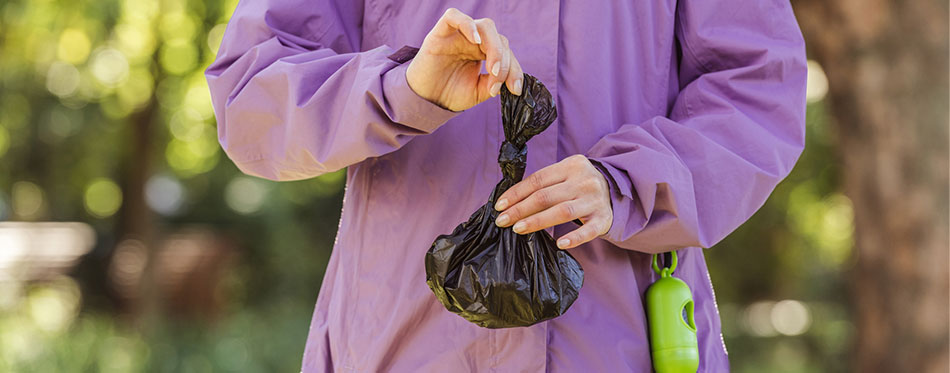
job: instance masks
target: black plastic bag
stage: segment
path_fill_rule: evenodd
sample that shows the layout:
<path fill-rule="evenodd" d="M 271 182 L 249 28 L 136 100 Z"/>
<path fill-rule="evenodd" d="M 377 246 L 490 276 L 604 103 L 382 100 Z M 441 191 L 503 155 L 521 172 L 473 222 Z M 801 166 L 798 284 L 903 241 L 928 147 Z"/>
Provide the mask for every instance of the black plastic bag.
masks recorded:
<path fill-rule="evenodd" d="M 469 220 L 457 226 L 451 234 L 438 236 L 425 256 L 427 284 L 447 309 L 482 327 L 497 328 L 527 326 L 562 315 L 576 299 L 583 282 L 583 268 L 567 251 L 558 249 L 553 238 L 544 230 L 521 236 L 509 228 L 499 228 L 494 222 L 498 213 L 493 207 L 496 200 L 502 193 L 522 179 L 526 163 L 526 142 L 547 128 L 556 118 L 556 108 L 550 93 L 541 82 L 525 73 L 522 96 L 512 95 L 505 86 L 501 91 L 502 118 L 506 140 L 502 144 L 498 160 L 503 176 L 486 203 L 471 215 Z"/>

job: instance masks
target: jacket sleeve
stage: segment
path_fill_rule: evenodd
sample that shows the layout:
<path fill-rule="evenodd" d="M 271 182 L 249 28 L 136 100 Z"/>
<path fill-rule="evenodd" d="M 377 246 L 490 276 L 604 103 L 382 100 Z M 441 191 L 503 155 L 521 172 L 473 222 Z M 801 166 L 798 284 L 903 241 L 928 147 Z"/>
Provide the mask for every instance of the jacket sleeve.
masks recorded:
<path fill-rule="evenodd" d="M 682 53 L 679 68 L 680 90 L 668 117 L 658 116 L 641 123 L 627 124 L 597 142 L 586 154 L 606 177 L 610 185 L 614 219 L 605 239 L 622 248 L 652 253 L 696 246 L 708 248 L 723 239 L 762 206 L 773 189 L 791 170 L 804 148 L 806 59 L 803 39 L 788 0 L 743 1 L 741 5 L 727 0 L 680 0 L 677 11 L 676 34 Z"/>
<path fill-rule="evenodd" d="M 245 173 L 273 180 L 290 180 L 307 178 L 334 171 L 367 159 L 397 150 L 415 136 L 430 133 L 455 114 L 416 95 L 407 85 L 405 73 L 408 63 L 401 64 L 388 58 L 395 51 L 387 46 L 360 52 L 364 1 L 336 0 L 243 0 L 238 5 L 228 25 L 216 59 L 206 72 L 218 125 L 219 141 L 228 156 Z"/>

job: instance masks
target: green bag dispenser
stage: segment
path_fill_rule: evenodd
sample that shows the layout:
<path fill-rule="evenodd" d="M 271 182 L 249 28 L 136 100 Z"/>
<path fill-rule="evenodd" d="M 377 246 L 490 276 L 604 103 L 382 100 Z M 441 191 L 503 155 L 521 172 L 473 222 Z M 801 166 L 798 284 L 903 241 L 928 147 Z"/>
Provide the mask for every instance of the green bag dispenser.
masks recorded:
<path fill-rule="evenodd" d="M 658 253 L 652 256 L 652 268 L 661 277 L 646 290 L 646 302 L 653 367 L 657 373 L 671 373 L 696 372 L 699 364 L 699 356 L 696 329 L 694 319 L 694 305 L 689 287 L 685 282 L 672 276 L 677 266 L 677 252 L 672 251 L 671 267 L 659 268 L 657 262 Z"/>

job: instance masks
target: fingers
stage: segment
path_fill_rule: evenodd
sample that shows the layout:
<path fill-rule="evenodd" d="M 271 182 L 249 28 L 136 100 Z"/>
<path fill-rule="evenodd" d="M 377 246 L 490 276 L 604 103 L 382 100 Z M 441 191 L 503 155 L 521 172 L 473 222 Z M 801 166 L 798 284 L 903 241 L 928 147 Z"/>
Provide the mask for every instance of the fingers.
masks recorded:
<path fill-rule="evenodd" d="M 486 56 L 485 67 L 488 72 L 490 83 L 488 87 L 488 96 L 493 97 L 499 94 L 502 84 L 506 84 L 511 92 L 516 95 L 520 95 L 522 90 L 523 72 L 522 68 L 511 49 L 507 38 L 498 32 L 492 19 L 484 18 L 475 21 L 479 31 L 484 39 L 484 44 L 480 46 L 481 50 Z"/>
<path fill-rule="evenodd" d="M 483 42 L 474 20 L 469 16 L 455 8 L 449 8 L 442 16 L 433 30 L 440 36 L 448 36 L 455 32 L 459 32 L 470 42 L 479 45 Z"/>
<path fill-rule="evenodd" d="M 510 188 L 500 196 L 494 208 L 502 212 L 496 220 L 498 226 L 505 227 L 513 224 L 512 231 L 521 234 L 527 234 L 578 219 L 584 223 L 581 227 L 562 237 L 557 244 L 563 249 L 576 247 L 606 233 L 610 228 L 613 218 L 608 181 L 584 155 L 573 155 L 555 164 L 538 171 Z"/>
<path fill-rule="evenodd" d="M 505 83 L 511 93 L 521 96 L 522 92 L 523 78 L 524 73 L 519 62 L 512 52 L 511 61 L 511 65 L 510 70 L 506 79 Z"/>
<path fill-rule="evenodd" d="M 523 180 L 511 187 L 500 196 L 494 207 L 497 211 L 502 211 L 513 205 L 517 204 L 535 192 L 544 188 L 561 182 L 566 180 L 567 174 L 561 171 L 563 163 L 559 162 L 546 167 L 532 174 Z"/>
<path fill-rule="evenodd" d="M 496 220 L 496 224 L 501 227 L 506 227 L 525 218 L 546 210 L 564 201 L 568 201 L 574 199 L 574 194 L 572 188 L 562 184 L 555 184 L 555 185 L 538 190 L 533 193 L 522 201 L 509 208 L 499 215 Z M 521 233 L 517 229 L 516 233 Z"/>
<path fill-rule="evenodd" d="M 506 48 L 507 53 L 510 58 L 509 66 L 507 76 L 493 76 L 489 70 L 489 74 L 480 74 L 477 89 L 478 95 L 477 102 L 482 102 L 499 94 L 502 81 L 506 85 L 511 93 L 520 96 L 523 90 L 523 79 L 524 73 L 518 60 L 508 46 L 507 38 L 502 35 L 499 35 Z M 502 65 L 499 65 L 499 70 L 501 70 Z M 499 71 L 499 75 L 503 74 Z M 485 65 L 488 66 L 488 61 Z"/>
<path fill-rule="evenodd" d="M 488 18 L 482 18 L 475 21 L 476 26 L 482 38 L 483 42 L 480 46 L 481 51 L 486 55 L 485 66 L 490 76 L 489 96 L 495 97 L 500 91 L 501 85 L 505 80 L 509 72 L 511 59 L 510 52 L 498 32 L 493 21 Z"/>
<path fill-rule="evenodd" d="M 581 217 L 586 216 L 593 212 L 593 206 L 582 202 L 578 200 L 569 200 L 557 204 L 517 222 L 511 229 L 519 234 L 527 234 L 568 222 Z"/>
<path fill-rule="evenodd" d="M 609 215 L 599 214 L 586 222 L 580 227 L 558 239 L 557 246 L 562 249 L 570 249 L 590 241 L 602 235 L 607 233 L 610 228 L 612 218 Z"/>
<path fill-rule="evenodd" d="M 496 96 L 500 93 L 502 84 L 506 84 L 510 92 L 516 95 L 520 95 L 522 90 L 523 72 L 520 64 L 515 57 L 509 46 L 507 38 L 499 33 L 493 20 L 489 18 L 474 20 L 469 16 L 455 8 L 448 8 L 430 34 L 440 37 L 448 37 L 460 32 L 470 43 L 477 45 L 479 53 L 484 55 L 486 73 L 479 77 L 478 92 L 478 101 Z"/>

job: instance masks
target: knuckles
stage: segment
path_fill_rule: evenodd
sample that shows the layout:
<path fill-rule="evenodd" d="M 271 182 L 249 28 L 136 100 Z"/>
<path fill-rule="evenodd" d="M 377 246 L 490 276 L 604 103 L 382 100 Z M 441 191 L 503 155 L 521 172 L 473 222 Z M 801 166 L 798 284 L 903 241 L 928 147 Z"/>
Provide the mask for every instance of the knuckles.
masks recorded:
<path fill-rule="evenodd" d="M 577 185 L 577 189 L 586 193 L 593 193 L 601 191 L 606 187 L 606 183 L 599 171 L 596 170 L 585 156 L 578 154 L 568 157 L 564 160 L 567 167 L 567 172 L 572 175 L 580 175 L 581 178 Z"/>
<path fill-rule="evenodd" d="M 523 210 L 522 206 L 517 206 L 517 205 L 512 207 L 505 213 L 509 215 L 510 222 L 516 222 L 520 220 L 524 217 L 524 215 L 522 211 Z"/>
<path fill-rule="evenodd" d="M 570 203 L 564 203 L 566 204 L 561 204 L 558 210 L 559 217 L 563 220 L 567 220 L 573 218 L 575 214 L 575 208 Z"/>
<path fill-rule="evenodd" d="M 495 28 L 495 22 L 490 18 L 481 18 L 476 21 L 476 23 L 480 23 L 494 30 Z"/>
<path fill-rule="evenodd" d="M 538 190 L 542 189 L 544 185 L 543 182 L 542 177 L 538 174 L 540 173 L 535 173 L 528 177 L 527 181 L 527 185 L 533 190 Z"/>
<path fill-rule="evenodd" d="M 599 189 L 599 185 L 598 181 L 593 177 L 589 178 L 585 178 L 580 184 L 580 189 L 586 192 L 595 192 Z"/>
<path fill-rule="evenodd" d="M 550 205 L 552 203 L 550 193 L 543 189 L 534 193 L 534 197 L 535 203 L 541 207 L 545 207 Z"/>
<path fill-rule="evenodd" d="M 590 230 L 592 238 L 603 233 L 603 228 L 602 228 L 604 224 L 598 220 L 596 221 L 590 222 L 592 225 L 591 230 Z"/>
<path fill-rule="evenodd" d="M 575 154 L 565 159 L 569 166 L 573 167 L 578 168 L 585 166 L 588 161 L 585 156 L 579 154 Z"/>

